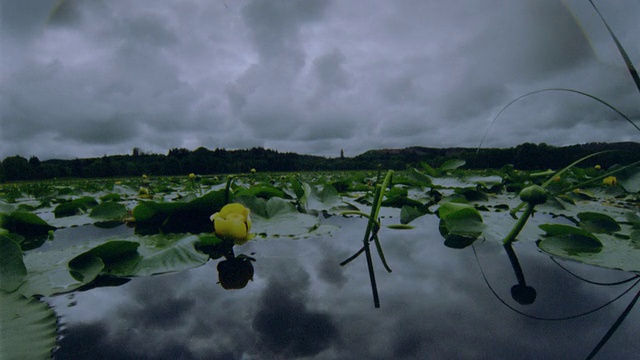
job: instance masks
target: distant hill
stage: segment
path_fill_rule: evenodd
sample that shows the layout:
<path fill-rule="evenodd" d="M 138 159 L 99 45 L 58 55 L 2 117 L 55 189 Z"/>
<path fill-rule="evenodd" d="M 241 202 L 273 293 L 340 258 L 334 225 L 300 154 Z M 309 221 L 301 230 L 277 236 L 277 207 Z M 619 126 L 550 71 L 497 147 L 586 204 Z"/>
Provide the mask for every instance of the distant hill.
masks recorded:
<path fill-rule="evenodd" d="M 400 170 L 412 167 L 420 167 L 423 162 L 437 168 L 448 160 L 453 158 L 465 160 L 465 168 L 472 169 L 500 168 L 508 164 L 523 170 L 546 169 L 559 169 L 587 155 L 606 150 L 617 150 L 585 161 L 581 166 L 591 166 L 598 164 L 606 168 L 616 164 L 628 164 L 640 160 L 640 143 L 634 142 L 596 143 L 558 147 L 541 144 L 525 143 L 512 148 L 501 149 L 491 148 L 477 150 L 473 148 L 445 148 L 411 147 L 400 149 L 387 149 L 371 150 L 354 157 L 329 158 L 260 148 L 242 150 L 208 149 L 202 147 L 192 151 L 187 149 L 171 149 L 167 155 L 142 153 L 137 148 L 129 155 L 118 155 L 81 159 L 40 161 L 36 156 L 28 159 L 18 156 L 7 157 L 0 164 L 0 182 L 60 178 L 93 178 L 139 176 L 143 174 L 168 176 L 172 175 L 244 173 L 254 169 L 260 172 L 361 170 L 382 168 Z"/>
<path fill-rule="evenodd" d="M 607 150 L 618 150 L 614 152 L 601 155 L 591 160 L 585 161 L 581 166 L 592 166 L 597 163 L 607 167 L 616 164 L 627 164 L 640 160 L 640 143 L 634 142 L 620 142 L 618 143 L 592 143 L 559 147 L 550 146 L 544 143 L 540 144 L 525 143 L 512 148 L 501 149 L 491 148 L 477 150 L 476 148 L 445 148 L 411 147 L 400 149 L 390 149 L 370 150 L 354 158 L 357 162 L 368 163 L 378 162 L 385 168 L 403 167 L 399 164 L 410 164 L 415 165 L 423 161 L 434 167 L 438 167 L 448 160 L 454 158 L 466 160 L 465 168 L 475 169 L 492 168 L 499 168 L 507 164 L 512 164 L 516 168 L 524 170 L 545 169 L 549 168 L 556 169 L 561 168 L 587 155 Z"/>

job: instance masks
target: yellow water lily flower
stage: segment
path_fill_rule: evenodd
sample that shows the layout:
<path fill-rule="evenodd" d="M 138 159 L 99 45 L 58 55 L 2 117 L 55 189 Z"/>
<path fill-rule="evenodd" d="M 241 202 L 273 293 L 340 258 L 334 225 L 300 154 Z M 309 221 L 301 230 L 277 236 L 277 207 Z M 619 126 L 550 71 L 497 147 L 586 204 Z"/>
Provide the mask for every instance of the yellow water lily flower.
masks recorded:
<path fill-rule="evenodd" d="M 189 179 L 195 179 L 196 175 L 193 173 L 191 173 L 188 175 Z"/>
<path fill-rule="evenodd" d="M 225 205 L 219 212 L 212 215 L 210 218 L 214 223 L 215 234 L 222 239 L 233 241 L 237 245 L 241 245 L 247 242 L 252 237 L 249 233 L 251 226 L 250 211 L 242 205 L 238 203 L 233 203 Z"/>
<path fill-rule="evenodd" d="M 595 165 L 594 168 L 596 170 L 601 170 L 601 165 L 597 164 L 599 165 Z"/>
<path fill-rule="evenodd" d="M 614 186 L 617 184 L 617 178 L 614 176 L 610 176 L 603 179 L 603 185 Z"/>

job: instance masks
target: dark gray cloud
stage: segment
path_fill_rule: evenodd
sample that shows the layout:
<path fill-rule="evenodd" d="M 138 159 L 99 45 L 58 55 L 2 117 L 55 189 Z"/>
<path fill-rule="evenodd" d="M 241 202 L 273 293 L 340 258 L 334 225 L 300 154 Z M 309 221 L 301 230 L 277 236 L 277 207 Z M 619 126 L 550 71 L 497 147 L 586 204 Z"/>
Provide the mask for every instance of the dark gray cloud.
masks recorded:
<path fill-rule="evenodd" d="M 1 61 L 0 110 L 0 158 L 12 155 L 68 158 L 130 152 L 133 147 L 165 154 L 171 147 L 243 148 L 262 145 L 284 151 L 334 156 L 341 147 L 351 156 L 376 147 L 439 146 L 476 146 L 496 113 L 511 100 L 532 90 L 562 86 L 587 92 L 608 101 L 637 121 L 640 111 L 637 91 L 608 33 L 587 2 L 574 0 L 456 2 L 442 3 L 407 0 L 394 2 L 316 1 L 290 2 L 256 1 L 131 2 L 121 1 L 45 1 L 3 1 L 0 28 Z M 485 146 L 511 146 L 527 141 L 561 145 L 579 142 L 638 140 L 630 127 L 596 102 L 557 95 L 532 97 L 513 105 L 489 132 Z M 640 51 L 636 36 L 640 31 L 635 15 L 640 9 L 636 0 L 597 4 L 637 66 Z M 545 125 L 527 132 L 530 123 Z"/>

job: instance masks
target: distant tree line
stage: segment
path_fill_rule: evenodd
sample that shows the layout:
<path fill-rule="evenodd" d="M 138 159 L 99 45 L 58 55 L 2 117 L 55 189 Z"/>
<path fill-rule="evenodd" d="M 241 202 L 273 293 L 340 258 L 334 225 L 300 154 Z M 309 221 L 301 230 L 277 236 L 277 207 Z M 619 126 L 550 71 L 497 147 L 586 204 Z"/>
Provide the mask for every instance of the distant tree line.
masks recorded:
<path fill-rule="evenodd" d="M 606 150 L 617 150 L 586 161 L 580 165 L 586 168 L 598 164 L 605 168 L 617 164 L 627 164 L 640 160 L 640 143 L 632 142 L 617 143 L 595 143 L 558 147 L 541 144 L 525 143 L 512 148 L 501 149 L 491 148 L 478 150 L 471 148 L 443 148 L 411 147 L 403 149 L 372 150 L 354 157 L 345 157 L 342 149 L 338 158 L 331 158 L 277 151 L 258 147 L 244 150 L 207 149 L 203 147 L 193 150 L 178 148 L 170 149 L 167 155 L 145 153 L 134 147 L 131 155 L 116 155 L 81 159 L 40 161 L 35 155 L 28 159 L 17 155 L 5 158 L 0 164 L 0 182 L 62 178 L 98 178 L 140 176 L 144 174 L 160 176 L 183 175 L 191 173 L 203 175 L 213 174 L 244 173 L 254 169 L 261 172 L 356 170 L 375 169 L 379 168 L 401 170 L 412 167 L 420 167 L 423 161 L 433 167 L 439 167 L 446 161 L 453 158 L 465 160 L 467 169 L 497 169 L 509 164 L 520 170 L 559 169 L 584 156 Z"/>

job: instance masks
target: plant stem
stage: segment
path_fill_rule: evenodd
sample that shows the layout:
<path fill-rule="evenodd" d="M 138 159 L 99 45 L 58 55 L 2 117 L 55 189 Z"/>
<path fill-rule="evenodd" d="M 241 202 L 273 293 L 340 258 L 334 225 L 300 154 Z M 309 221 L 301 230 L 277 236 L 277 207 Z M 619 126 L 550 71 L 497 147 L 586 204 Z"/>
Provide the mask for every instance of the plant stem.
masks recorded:
<path fill-rule="evenodd" d="M 225 205 L 229 203 L 230 199 L 230 187 L 233 180 L 233 176 L 229 176 L 225 187 L 224 202 Z"/>
<path fill-rule="evenodd" d="M 527 204 L 527 205 L 523 213 L 515 225 L 503 241 L 503 245 L 510 245 L 521 231 L 529 218 L 533 212 L 535 205 Z"/>

